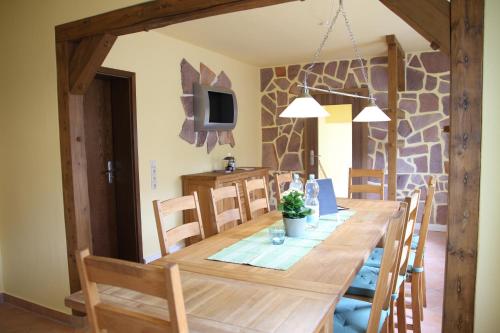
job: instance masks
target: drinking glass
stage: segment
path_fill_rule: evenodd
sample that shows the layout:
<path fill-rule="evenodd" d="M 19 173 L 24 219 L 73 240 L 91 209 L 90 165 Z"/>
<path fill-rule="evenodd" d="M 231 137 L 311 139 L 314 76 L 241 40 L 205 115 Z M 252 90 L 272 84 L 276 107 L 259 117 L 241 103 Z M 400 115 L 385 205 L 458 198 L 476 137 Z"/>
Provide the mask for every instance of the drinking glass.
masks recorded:
<path fill-rule="evenodd" d="M 284 226 L 280 225 L 276 226 L 272 226 L 268 228 L 270 240 L 273 245 L 280 245 L 284 243 L 285 239 L 285 233 Z"/>

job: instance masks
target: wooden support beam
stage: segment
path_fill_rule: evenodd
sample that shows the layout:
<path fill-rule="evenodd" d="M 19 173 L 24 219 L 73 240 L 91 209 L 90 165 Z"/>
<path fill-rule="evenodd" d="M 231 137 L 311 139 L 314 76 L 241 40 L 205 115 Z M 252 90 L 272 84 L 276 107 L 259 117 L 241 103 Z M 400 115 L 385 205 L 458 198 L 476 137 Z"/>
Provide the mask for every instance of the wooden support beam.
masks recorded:
<path fill-rule="evenodd" d="M 448 55 L 450 51 L 450 2 L 446 0 L 379 0 L 386 6 L 430 42 L 433 49 L 439 49 Z"/>
<path fill-rule="evenodd" d="M 482 82 L 484 26 L 484 0 L 451 0 L 451 72 L 450 125 L 450 158 L 447 256 L 446 264 L 443 332 L 474 332 L 474 315 L 479 219 L 479 206 L 481 159 L 482 105 Z"/>
<path fill-rule="evenodd" d="M 69 279 L 71 293 L 80 290 L 80 284 L 76 262 L 75 253 L 77 249 L 91 248 L 90 235 L 89 195 L 88 193 L 86 156 L 83 119 L 83 96 L 70 94 L 69 89 L 69 61 L 73 46 L 68 42 L 58 42 L 56 45 L 59 112 L 59 129 L 62 175 L 65 223 Z"/>
<path fill-rule="evenodd" d="M 117 38 L 116 36 L 108 34 L 100 34 L 102 35 L 93 36 L 85 38 L 79 42 L 77 49 L 71 59 L 69 70 L 69 80 L 70 92 L 73 94 L 83 95 L 94 78 L 96 74 L 112 47 Z"/>
<path fill-rule="evenodd" d="M 399 43 L 394 35 L 385 36 L 388 47 L 388 115 L 390 119 L 388 126 L 388 197 L 389 200 L 396 200 L 397 180 L 397 163 L 398 141 L 398 134 L 397 130 L 398 122 L 398 90 L 405 90 L 405 84 L 404 76 L 405 59 L 404 52 Z"/>
<path fill-rule="evenodd" d="M 154 29 L 177 23 L 217 15 L 267 6 L 298 0 L 157 0 L 143 3 L 72 22 L 57 26 L 56 29 L 56 41 L 78 40 L 87 37 L 105 33 L 108 33 L 116 36 Z"/>

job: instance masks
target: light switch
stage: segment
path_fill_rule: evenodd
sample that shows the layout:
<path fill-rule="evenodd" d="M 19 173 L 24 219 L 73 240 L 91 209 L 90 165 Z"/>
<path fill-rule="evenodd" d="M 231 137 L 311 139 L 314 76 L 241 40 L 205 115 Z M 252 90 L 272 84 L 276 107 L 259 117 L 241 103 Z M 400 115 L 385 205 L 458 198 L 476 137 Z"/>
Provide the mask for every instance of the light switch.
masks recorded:
<path fill-rule="evenodd" d="M 151 181 L 151 188 L 152 190 L 156 190 L 157 188 L 157 164 L 156 160 L 151 160 L 150 163 Z"/>

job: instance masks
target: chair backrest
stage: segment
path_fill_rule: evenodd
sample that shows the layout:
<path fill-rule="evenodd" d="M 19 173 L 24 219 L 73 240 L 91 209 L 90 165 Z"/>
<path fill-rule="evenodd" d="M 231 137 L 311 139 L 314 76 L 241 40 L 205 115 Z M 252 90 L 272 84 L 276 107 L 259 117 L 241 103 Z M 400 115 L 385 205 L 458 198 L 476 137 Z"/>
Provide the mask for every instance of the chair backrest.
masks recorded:
<path fill-rule="evenodd" d="M 104 331 L 110 333 L 126 332 L 131 333 L 150 332 L 155 333 L 176 332 L 189 332 L 188 327 L 179 270 L 177 264 L 168 264 L 163 267 L 139 264 L 121 260 L 90 255 L 88 249 L 77 253 L 77 263 L 88 319 L 92 332 L 99 333 Z M 168 305 L 169 319 L 149 316 L 143 313 L 134 311 L 124 306 L 101 302 L 98 290 L 97 284 L 104 284 L 132 290 L 165 299 Z"/>
<path fill-rule="evenodd" d="M 427 194 L 424 207 L 424 211 L 421 224 L 420 226 L 418 243 L 415 255 L 414 268 L 419 270 L 423 265 L 423 261 L 424 251 L 430 220 L 433 201 L 435 192 L 435 188 L 436 182 L 435 177 L 431 176 L 428 181 Z"/>
<path fill-rule="evenodd" d="M 191 195 L 185 196 L 162 201 L 157 200 L 153 201 L 153 205 L 162 256 L 165 256 L 169 254 L 169 248 L 173 245 L 181 241 L 191 237 L 198 236 L 202 239 L 205 237 L 203 227 L 199 204 L 197 192 L 196 191 Z M 166 217 L 170 214 L 188 210 L 195 210 L 196 221 L 188 223 L 169 229 L 165 226 L 167 225 Z"/>
<path fill-rule="evenodd" d="M 290 172 L 286 172 L 288 173 L 275 174 L 274 178 L 276 186 L 276 202 L 278 205 L 281 201 L 282 195 L 283 194 L 281 193 L 285 191 L 284 184 L 292 182 L 293 178 L 293 174 Z"/>
<path fill-rule="evenodd" d="M 407 203 L 401 203 L 399 211 L 392 217 L 388 228 L 381 265 L 376 287 L 369 319 L 367 333 L 375 333 L 380 331 L 379 329 L 381 314 L 381 312 L 389 310 L 390 301 L 393 291 L 392 287 L 397 279 L 398 274 L 397 261 L 398 252 L 401 246 L 400 240 L 403 232 L 406 212 Z"/>
<path fill-rule="evenodd" d="M 357 193 L 378 194 L 380 200 L 384 200 L 384 171 L 376 169 L 357 169 L 349 168 L 349 172 L 348 195 L 350 199 L 353 193 Z M 353 179 L 361 178 L 361 182 L 363 178 L 370 179 L 377 179 L 379 184 L 357 184 L 353 183 Z"/>
<path fill-rule="evenodd" d="M 227 228 L 228 224 L 232 223 L 234 227 L 237 224 L 244 223 L 243 218 L 241 202 L 240 197 L 240 193 L 238 189 L 238 184 L 232 185 L 215 189 L 211 188 L 210 190 L 211 196 L 212 212 L 214 219 L 216 223 L 217 232 L 220 233 L 223 229 Z M 218 203 L 223 200 L 227 200 L 228 199 L 233 199 L 234 204 L 235 208 L 231 208 L 221 212 L 220 213 L 217 207 Z"/>
<path fill-rule="evenodd" d="M 259 214 L 260 211 L 266 213 L 270 211 L 266 178 L 264 177 L 248 180 L 244 179 L 243 183 L 246 206 L 247 219 L 250 220 L 256 218 Z M 262 197 L 260 198 L 254 199 L 256 190 L 257 191 L 263 192 Z"/>
<path fill-rule="evenodd" d="M 405 222 L 401 242 L 401 247 L 398 260 L 398 267 L 400 275 L 406 275 L 407 268 L 409 263 L 411 248 L 412 239 L 418 213 L 419 200 L 420 196 L 420 189 L 414 190 L 411 196 L 405 198 L 405 202 L 407 206 Z"/>

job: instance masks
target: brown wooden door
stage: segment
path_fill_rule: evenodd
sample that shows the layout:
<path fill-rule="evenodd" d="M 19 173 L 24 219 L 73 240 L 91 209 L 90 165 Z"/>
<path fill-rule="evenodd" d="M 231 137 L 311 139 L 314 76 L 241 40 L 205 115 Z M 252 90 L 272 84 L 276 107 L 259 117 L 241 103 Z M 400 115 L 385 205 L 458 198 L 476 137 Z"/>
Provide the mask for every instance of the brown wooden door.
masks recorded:
<path fill-rule="evenodd" d="M 317 177 L 319 173 L 318 152 L 318 118 L 308 118 L 305 123 L 304 138 L 304 158 L 306 174 L 314 173 Z M 367 156 L 368 158 L 367 148 L 368 128 L 366 123 L 353 123 L 352 128 L 352 168 L 363 168 L 367 167 Z M 367 104 L 367 100 L 363 99 L 325 93 L 315 94 L 312 96 L 322 105 L 352 104 L 352 115 L 353 119 L 358 115 Z M 357 89 L 342 90 L 343 92 L 354 93 L 364 96 L 368 95 L 367 89 L 363 88 Z"/>
<path fill-rule="evenodd" d="M 93 81 L 84 97 L 84 116 L 88 182 L 90 206 L 92 252 L 96 255 L 129 260 L 139 262 L 143 261 L 142 252 L 140 226 L 139 190 L 138 183 L 134 96 L 134 84 L 133 73 L 118 71 L 103 68 Z"/>

